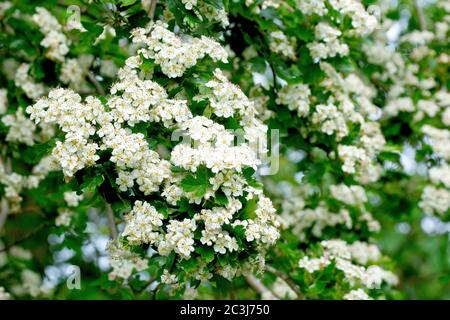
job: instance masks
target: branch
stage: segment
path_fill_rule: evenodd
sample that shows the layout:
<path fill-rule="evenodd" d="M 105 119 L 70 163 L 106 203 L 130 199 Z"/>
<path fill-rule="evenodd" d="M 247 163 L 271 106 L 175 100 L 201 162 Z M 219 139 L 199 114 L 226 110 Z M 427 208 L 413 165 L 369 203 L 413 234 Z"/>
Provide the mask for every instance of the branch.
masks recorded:
<path fill-rule="evenodd" d="M 414 0 L 414 4 L 417 15 L 419 21 L 420 29 L 423 31 L 427 29 L 425 16 L 421 5 L 420 5 L 418 0 Z"/>
<path fill-rule="evenodd" d="M 277 276 L 286 282 L 286 283 L 296 294 L 298 298 L 299 299 L 303 300 L 305 299 L 297 284 L 287 275 L 282 272 L 277 270 L 271 266 L 266 266 L 267 271 Z"/>
<path fill-rule="evenodd" d="M 274 293 L 264 286 L 262 282 L 252 275 L 249 275 L 245 277 L 248 283 L 254 290 L 260 294 L 261 298 L 269 300 L 279 300 L 279 299 Z"/>
<path fill-rule="evenodd" d="M 109 203 L 105 203 L 107 204 L 105 205 L 108 219 L 108 224 L 111 238 L 114 240 L 115 238 L 116 240 L 118 236 L 118 232 L 116 227 L 114 213 Z"/>
<path fill-rule="evenodd" d="M 10 209 L 9 207 L 8 200 L 5 198 L 1 198 L 0 210 L 0 233 L 6 221 L 9 214 Z M 12 172 L 11 163 L 10 159 L 6 159 L 5 163 L 4 164 L 4 170 L 6 174 L 10 174 Z M 1 160 L 3 160 L 0 156 L 0 165 L 1 165 L 3 161 Z M 5 145 L 4 150 L 7 149 Z"/>
<path fill-rule="evenodd" d="M 7 217 L 9 213 L 9 207 L 8 202 L 6 198 L 2 198 L 1 200 L 1 204 L 0 209 L 1 209 L 0 214 L 0 233 L 6 221 Z"/>
<path fill-rule="evenodd" d="M 159 0 L 152 0 L 150 6 L 148 15 L 151 21 L 152 20 L 153 20 L 155 13 L 156 8 L 158 1 Z"/>
<path fill-rule="evenodd" d="M 23 242 L 30 239 L 34 236 L 41 230 L 45 227 L 49 225 L 49 223 L 47 222 L 45 222 L 21 238 L 13 241 L 14 242 L 7 244 L 9 245 L 5 245 L 3 249 L 0 249 L 0 253 L 3 252 L 5 252 L 10 249 L 10 248 Z"/>
<path fill-rule="evenodd" d="M 88 71 L 87 75 L 89 79 L 95 87 L 97 92 L 102 96 L 105 96 L 105 92 L 103 88 L 96 78 L 94 74 L 90 71 Z"/>

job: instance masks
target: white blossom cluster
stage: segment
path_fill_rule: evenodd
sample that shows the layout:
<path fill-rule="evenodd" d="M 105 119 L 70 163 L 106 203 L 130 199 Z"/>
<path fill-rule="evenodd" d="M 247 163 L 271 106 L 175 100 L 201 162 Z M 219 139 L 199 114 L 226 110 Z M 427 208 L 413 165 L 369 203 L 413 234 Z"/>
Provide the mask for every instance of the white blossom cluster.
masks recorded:
<path fill-rule="evenodd" d="M 9 1 L 2 1 L 4 2 L 0 3 L 0 19 L 2 19 L 4 17 L 4 13 L 9 9 L 12 7 L 12 3 Z"/>
<path fill-rule="evenodd" d="M 78 206 L 80 201 L 84 199 L 83 195 L 78 195 L 76 192 L 72 191 L 66 191 L 68 192 L 64 192 L 63 196 L 65 201 L 69 207 L 76 207 Z"/>
<path fill-rule="evenodd" d="M 424 213 L 445 216 L 449 211 L 450 202 L 449 179 L 450 175 L 447 162 L 450 158 L 450 132 L 447 128 L 450 123 L 450 95 L 445 87 L 439 86 L 435 79 L 425 76 L 423 72 L 427 67 L 426 57 L 436 57 L 440 54 L 430 46 L 432 42 L 439 41 L 445 44 L 449 41 L 446 35 L 448 27 L 436 26 L 444 33 L 439 35 L 436 28 L 436 33 L 428 31 L 411 31 L 400 36 L 401 46 L 412 47 L 408 53 L 403 55 L 399 52 L 390 50 L 385 47 L 387 40 L 384 34 L 378 34 L 376 45 L 364 48 L 371 63 L 382 66 L 383 70 L 373 77 L 385 82 L 391 82 L 387 96 L 388 97 L 384 112 L 386 118 L 397 117 L 407 113 L 413 114 L 413 122 L 419 124 L 417 133 L 424 136 L 423 142 L 431 147 L 435 156 L 440 158 L 438 164 L 428 170 L 428 175 L 430 182 L 424 187 L 419 205 Z M 445 56 L 440 55 L 435 60 L 437 64 L 447 65 L 448 61 Z M 419 97 L 412 98 L 412 92 Z"/>
<path fill-rule="evenodd" d="M 360 287 L 359 289 L 353 290 L 352 289 L 349 293 L 345 294 L 343 298 L 346 300 L 371 300 L 370 296 L 362 289 Z"/>
<path fill-rule="evenodd" d="M 312 116 L 311 121 L 313 124 L 319 127 L 321 131 L 328 135 L 336 134 L 336 140 L 340 140 L 348 135 L 349 131 L 347 126 L 346 119 L 344 115 L 338 108 L 334 103 L 335 102 L 331 99 L 328 104 L 320 104 L 315 106 L 315 110 Z"/>
<path fill-rule="evenodd" d="M 120 279 L 127 279 L 131 276 L 134 271 L 138 271 L 137 272 L 146 270 L 148 266 L 148 260 L 124 248 L 124 246 L 117 242 L 110 242 L 107 249 L 109 254 L 109 262 L 112 269 L 109 273 L 107 277 L 111 280 Z"/>
<path fill-rule="evenodd" d="M 58 210 L 58 215 L 55 219 L 55 225 L 58 226 L 63 226 L 67 227 L 70 226 L 72 219 L 72 218 L 75 214 L 75 212 L 67 208 L 63 208 Z"/>
<path fill-rule="evenodd" d="M 424 125 L 421 130 L 424 134 L 430 138 L 431 145 L 434 151 L 441 157 L 448 161 L 450 160 L 450 130 L 446 129 L 441 129 L 434 127 L 430 125 Z"/>
<path fill-rule="evenodd" d="M 51 287 L 42 281 L 42 277 L 37 273 L 29 269 L 24 269 L 21 273 L 21 280 L 22 280 L 20 284 L 13 285 L 10 290 L 11 293 L 16 296 L 22 296 L 29 295 L 34 298 L 48 295 L 52 292 L 52 287 Z"/>
<path fill-rule="evenodd" d="M 87 140 L 96 132 L 95 124 L 99 119 L 94 115 L 103 116 L 102 104 L 96 99 L 91 97 L 87 99 L 87 103 L 83 104 L 79 95 L 70 90 L 62 89 L 54 89 L 49 93 L 48 98 L 41 98 L 34 105 L 27 107 L 27 113 L 31 114 L 30 119 L 38 123 L 43 122 L 49 124 L 57 123 L 66 135 L 64 143 L 58 140 L 52 154 L 60 165 L 66 177 L 72 177 L 75 172 L 87 166 L 92 166 L 100 157 L 96 153 L 99 148 L 98 144 Z"/>
<path fill-rule="evenodd" d="M 364 149 L 355 146 L 349 145 L 339 145 L 338 150 L 339 158 L 343 161 L 342 171 L 353 174 L 361 168 L 367 167 L 371 164 L 371 160 Z"/>
<path fill-rule="evenodd" d="M 269 48 L 272 52 L 277 53 L 288 58 L 292 60 L 297 60 L 296 51 L 296 42 L 294 36 L 290 39 L 281 31 L 275 31 L 270 33 L 269 38 L 270 36 Z"/>
<path fill-rule="evenodd" d="M 307 84 L 296 84 L 294 85 L 287 85 L 277 92 L 277 96 L 276 103 L 286 105 L 288 106 L 289 110 L 293 111 L 297 111 L 298 117 L 305 117 L 309 114 L 310 106 L 310 100 L 311 92 Z"/>
<path fill-rule="evenodd" d="M 119 70 L 118 76 L 120 81 L 116 82 L 111 89 L 112 94 L 122 93 L 111 98 L 107 104 L 111 110 L 111 114 L 114 120 L 120 123 L 126 122 L 128 125 L 133 126 L 139 122 L 163 122 L 167 128 L 175 123 L 181 123 L 191 118 L 192 115 L 187 105 L 187 101 L 179 99 L 168 99 L 168 96 L 163 87 L 153 81 L 140 79 L 137 74 L 132 68 L 136 68 L 141 62 L 139 57 L 132 57 L 126 60 L 127 67 Z"/>
<path fill-rule="evenodd" d="M 79 92 L 88 91 L 84 86 L 86 85 L 85 78 L 87 74 L 93 59 L 93 56 L 89 55 L 80 55 L 79 57 L 70 59 L 66 59 L 63 63 L 61 67 L 60 80 L 64 83 L 69 85 L 69 87 Z"/>
<path fill-rule="evenodd" d="M 0 287 L 0 300 L 10 300 L 11 298 L 11 294 L 6 291 L 4 287 Z"/>
<path fill-rule="evenodd" d="M 432 167 L 429 171 L 429 175 L 430 179 L 433 184 L 437 185 L 441 184 L 447 188 L 450 188 L 450 166 L 446 163 L 440 164 L 442 165 Z"/>
<path fill-rule="evenodd" d="M 46 56 L 50 59 L 59 62 L 63 62 L 66 56 L 69 51 L 70 42 L 62 31 L 62 27 L 59 23 L 57 19 L 46 9 L 42 7 L 36 7 L 36 13 L 32 16 L 32 20 L 39 26 L 40 32 L 44 34 L 44 38 L 41 42 L 42 46 L 48 49 L 46 52 Z"/>
<path fill-rule="evenodd" d="M 358 185 L 354 185 L 348 186 L 344 184 L 337 185 L 331 185 L 330 190 L 332 197 L 346 204 L 353 206 L 359 205 L 364 203 L 367 201 L 367 197 L 365 191 L 363 187 Z"/>
<path fill-rule="evenodd" d="M 18 107 L 15 113 L 7 113 L 8 109 L 7 92 L 5 89 L 0 89 L 0 115 L 5 114 L 0 119 L 1 122 L 8 128 L 8 132 L 6 136 L 6 142 L 22 143 L 31 147 L 37 141 L 41 142 L 48 139 L 54 135 L 54 130 L 53 126 L 41 123 L 38 127 L 25 116 L 23 109 L 24 108 Z M 25 81 L 21 83 L 25 85 L 21 88 L 29 92 L 29 97 L 34 97 L 35 93 L 37 95 L 43 94 L 43 90 L 33 91 L 34 83 L 29 82 L 27 85 Z M 28 70 L 29 65 L 23 64 L 18 69 L 18 75 L 23 69 L 24 66 Z M 18 79 L 16 76 L 16 85 Z"/>
<path fill-rule="evenodd" d="M 360 35 L 367 35 L 374 31 L 378 23 L 376 16 L 370 14 L 358 0 L 330 0 L 327 2 L 331 5 L 332 9 L 343 15 L 350 17 L 352 20 L 353 33 Z M 308 15 L 315 14 L 323 16 L 329 13 L 325 0 L 297 0 L 296 2 L 297 6 L 303 13 Z"/>
<path fill-rule="evenodd" d="M 254 6 L 253 9 L 256 13 L 260 13 L 261 10 L 264 10 L 271 7 L 274 8 L 279 8 L 282 3 L 282 0 L 263 0 L 259 1 L 253 0 L 245 0 L 245 6 L 250 7 Z"/>
<path fill-rule="evenodd" d="M 26 95 L 31 99 L 36 99 L 41 96 L 45 93 L 45 88 L 43 84 L 39 83 L 35 83 L 34 79 L 29 75 L 30 65 L 25 63 L 23 63 L 17 68 L 14 81 L 16 86 L 22 89 Z"/>
<path fill-rule="evenodd" d="M 317 60 L 325 59 L 331 57 L 341 56 L 345 56 L 349 54 L 349 49 L 348 45 L 338 40 L 342 33 L 340 30 L 335 28 L 324 22 L 321 22 L 315 26 L 315 38 L 319 41 L 312 42 L 307 45 L 310 51 L 312 57 Z"/>
<path fill-rule="evenodd" d="M 57 141 L 50 160 L 59 165 L 67 179 L 83 168 L 93 166 L 99 158 L 98 151 L 103 150 L 111 152 L 110 161 L 115 164 L 116 182 L 121 191 L 126 192 L 133 189 L 136 183 L 145 196 L 157 191 L 164 186 L 162 195 L 170 205 L 176 206 L 179 199 L 186 198 L 198 204 L 212 196 L 220 189 L 226 196 L 228 205 L 201 210 L 191 218 L 177 219 L 166 218 L 148 202 L 136 200 L 132 210 L 125 218 L 125 228 L 120 236 L 130 245 L 148 244 L 161 255 L 166 256 L 174 252 L 182 259 L 190 259 L 197 246 L 211 246 L 218 255 L 242 250 L 227 228 L 241 228 L 249 245 L 255 247 L 255 253 L 262 258 L 265 246 L 272 244 L 279 238 L 278 223 L 272 203 L 261 191 L 249 186 L 243 175 L 242 170 L 249 167 L 255 168 L 261 163 L 257 156 L 258 151 L 268 153 L 265 144 L 255 151 L 252 145 L 264 140 L 268 128 L 256 118 L 257 113 L 254 105 L 239 88 L 231 83 L 219 69 L 215 70 L 212 79 L 204 84 L 206 91 L 194 99 L 206 101 L 216 116 L 223 118 L 235 117 L 242 127 L 243 142 L 234 146 L 234 135 L 226 130 L 224 126 L 204 116 L 193 116 L 183 95 L 170 99 L 162 86 L 138 73 L 143 57 L 153 59 L 169 77 L 177 77 L 207 54 L 215 61 L 226 59 L 226 51 L 217 43 L 207 38 L 194 38 L 174 35 L 164 24 L 156 23 L 145 29 L 133 30 L 133 40 L 138 43 L 143 42 L 148 46 L 140 51 L 140 56 L 133 56 L 127 59 L 125 66 L 118 70 L 118 80 L 113 85 L 105 102 L 91 96 L 82 101 L 81 96 L 68 89 L 55 89 L 27 109 L 31 119 L 37 123 L 57 124 L 66 137 L 61 141 Z M 175 133 L 179 130 L 186 132 L 182 139 L 189 138 L 189 143 L 178 143 L 168 154 L 170 161 L 162 160 L 157 152 L 151 150 L 143 133 L 135 133 L 131 130 L 137 123 L 158 122 Z M 181 186 L 186 173 L 174 173 L 170 170 L 173 165 L 195 173 L 203 166 L 211 170 L 213 176 L 209 178 L 210 188 L 200 197 L 184 191 Z M 144 262 L 133 257 L 127 259 L 128 249 L 119 247 L 117 255 L 113 249 L 110 278 L 126 278 L 134 271 L 144 270 Z M 244 196 L 256 204 L 253 218 L 239 219 L 235 217 L 242 208 L 242 202 L 238 198 Z M 254 269 L 255 265 L 251 263 L 231 269 L 219 268 L 215 271 L 230 277 L 246 268 Z M 58 225 L 68 225 L 73 214 L 70 209 L 62 209 L 57 220 Z M 63 195 L 69 207 L 76 206 L 83 197 L 72 192 Z M 193 278 L 210 279 L 210 272 L 199 268 Z M 199 240 L 194 239 L 194 234 L 200 227 L 202 236 Z"/>
<path fill-rule="evenodd" d="M 307 233 L 310 229 L 311 235 L 317 238 L 322 237 L 323 231 L 327 228 L 336 228 L 341 227 L 349 230 L 360 228 L 361 224 L 365 224 L 370 232 L 377 232 L 381 229 L 379 223 L 364 207 L 365 195 L 364 189 L 360 186 L 356 185 L 351 186 L 353 190 L 357 190 L 354 194 L 350 188 L 342 184 L 338 185 L 330 186 L 330 192 L 332 196 L 339 197 L 343 203 L 350 206 L 354 206 L 353 202 L 355 200 L 360 212 L 358 216 L 352 217 L 349 210 L 344 206 L 336 212 L 335 208 L 331 211 L 323 200 L 316 206 L 311 207 L 309 204 L 311 198 L 315 198 L 318 192 L 312 184 L 305 183 L 299 186 L 290 186 L 289 192 L 280 194 L 282 198 L 281 207 L 281 217 L 284 228 L 291 228 L 293 233 L 299 237 L 302 241 L 308 241 Z M 279 193 L 278 188 L 270 191 Z M 347 203 L 343 200 L 351 202 Z"/>
<path fill-rule="evenodd" d="M 1 120 L 5 126 L 9 127 L 8 133 L 6 137 L 6 141 L 23 143 L 30 146 L 34 144 L 34 135 L 36 128 L 35 124 L 29 119 L 24 115 L 23 109 L 19 106 L 15 114 L 8 114 L 2 117 Z"/>
<path fill-rule="evenodd" d="M 149 203 L 137 200 L 134 204 L 133 210 L 127 215 L 126 220 L 127 222 L 126 227 L 121 236 L 127 237 L 130 243 L 141 244 L 141 243 L 152 244 L 157 244 L 161 240 L 158 230 L 161 230 L 163 215 L 160 213 L 152 206 Z"/>
<path fill-rule="evenodd" d="M 181 0 L 187 10 L 193 10 L 196 15 L 201 19 L 205 18 L 210 21 L 217 21 L 221 23 L 222 27 L 225 27 L 229 25 L 229 21 L 227 13 L 224 8 L 219 9 L 215 6 L 212 5 L 206 1 L 202 0 Z M 195 11 L 194 9 L 195 6 Z"/>
<path fill-rule="evenodd" d="M 380 230 L 379 222 L 373 218 L 371 214 L 362 207 L 360 215 L 355 219 L 351 217 L 350 213 L 347 209 L 342 208 L 337 212 L 330 211 L 323 202 L 314 208 L 309 208 L 305 207 L 305 200 L 301 197 L 295 197 L 291 196 L 283 200 L 282 207 L 282 220 L 285 227 L 290 227 L 295 234 L 299 236 L 302 241 L 306 241 L 306 231 L 310 229 L 313 236 L 320 238 L 322 235 L 324 229 L 341 225 L 347 229 L 357 228 L 360 223 L 365 223 L 370 232 L 376 232 Z"/>
<path fill-rule="evenodd" d="M 419 206 L 426 214 L 431 214 L 436 213 L 439 215 L 443 215 L 449 212 L 450 204 L 450 191 L 445 188 L 439 188 L 429 185 L 424 188 Z"/>
<path fill-rule="evenodd" d="M 373 263 L 378 262 L 382 256 L 376 246 L 362 242 L 357 242 L 353 244 L 349 244 L 342 240 L 338 239 L 332 240 L 325 240 L 320 243 L 323 249 L 323 255 L 317 258 L 312 258 L 308 256 L 303 257 L 299 262 L 299 267 L 305 269 L 307 272 L 312 273 L 322 270 L 333 262 L 335 263 L 337 269 L 343 272 L 346 280 L 352 288 L 356 289 L 369 288 L 367 289 L 380 288 L 383 282 L 394 286 L 398 283 L 398 279 L 392 272 L 388 271 Z"/>
<path fill-rule="evenodd" d="M 0 157 L 0 184 L 2 184 L 4 188 L 4 199 L 8 201 L 9 205 L 9 211 L 12 213 L 20 211 L 20 205 L 22 198 L 20 194 L 24 188 L 28 189 L 36 188 L 42 178 L 41 176 L 32 174 L 27 176 L 21 175 L 11 171 L 11 165 L 7 163 L 3 163 L 2 159 Z"/>
<path fill-rule="evenodd" d="M 145 59 L 153 59 L 161 68 L 162 72 L 171 78 L 180 77 L 189 68 L 194 66 L 198 61 L 208 55 L 214 61 L 218 61 L 227 62 L 228 55 L 225 49 L 218 43 L 210 38 L 203 36 L 200 38 L 193 38 L 186 35 L 179 37 L 174 33 L 167 29 L 168 25 L 158 20 L 157 22 L 149 24 L 146 28 L 137 28 L 132 31 L 132 37 L 133 43 L 140 43 L 145 44 L 145 47 L 138 50 L 138 53 L 142 55 Z"/>

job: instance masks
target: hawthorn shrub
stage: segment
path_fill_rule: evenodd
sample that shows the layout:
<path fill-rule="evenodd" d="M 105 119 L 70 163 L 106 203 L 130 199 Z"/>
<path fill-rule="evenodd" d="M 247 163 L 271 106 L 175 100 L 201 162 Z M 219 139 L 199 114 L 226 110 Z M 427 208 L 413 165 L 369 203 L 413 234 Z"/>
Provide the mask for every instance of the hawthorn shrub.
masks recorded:
<path fill-rule="evenodd" d="M 450 188 L 450 138 L 449 49 L 450 1 L 269 0 L 151 0 L 69 1 L 0 1 L 0 197 L 0 299 L 375 299 L 450 298 L 449 224 Z"/>

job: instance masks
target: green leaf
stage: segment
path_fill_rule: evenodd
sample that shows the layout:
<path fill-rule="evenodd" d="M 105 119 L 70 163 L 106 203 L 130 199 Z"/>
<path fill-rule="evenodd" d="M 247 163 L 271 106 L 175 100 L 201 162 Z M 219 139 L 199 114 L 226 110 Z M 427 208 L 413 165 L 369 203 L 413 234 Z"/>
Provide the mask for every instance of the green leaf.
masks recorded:
<path fill-rule="evenodd" d="M 93 192 L 95 191 L 97 187 L 101 185 L 105 179 L 103 175 L 98 175 L 87 177 L 87 175 L 86 175 L 82 178 L 84 178 L 84 182 L 81 185 L 81 189 L 86 192 Z"/>
<path fill-rule="evenodd" d="M 250 199 L 252 200 L 249 200 L 243 210 L 241 211 L 242 219 L 252 219 L 256 218 L 256 214 L 255 211 L 257 207 L 257 201 L 254 199 Z"/>
<path fill-rule="evenodd" d="M 215 203 L 221 206 L 224 206 L 228 204 L 228 199 L 225 194 L 222 194 L 224 193 L 217 191 L 214 198 L 215 199 Z"/>
<path fill-rule="evenodd" d="M 121 2 L 123 6 L 129 6 L 135 3 L 137 0 L 123 0 L 119 1 Z"/>
<path fill-rule="evenodd" d="M 200 246 L 195 249 L 195 252 L 201 255 L 201 258 L 207 262 L 210 262 L 214 260 L 215 253 L 213 249 L 210 247 L 202 247 Z"/>
<path fill-rule="evenodd" d="M 198 264 L 197 260 L 192 258 L 190 259 L 180 261 L 177 265 L 179 265 L 184 271 L 188 273 L 193 271 L 197 268 Z"/>
<path fill-rule="evenodd" d="M 22 154 L 22 159 L 28 164 L 35 164 L 39 162 L 45 155 L 49 154 L 54 147 L 55 145 L 55 139 L 52 139 L 44 143 L 35 145 L 26 149 Z"/>
<path fill-rule="evenodd" d="M 190 174 L 185 177 L 181 182 L 181 186 L 185 192 L 193 192 L 196 197 L 202 197 L 210 187 L 209 178 L 209 173 L 207 168 L 203 167 L 198 167 L 195 177 Z"/>

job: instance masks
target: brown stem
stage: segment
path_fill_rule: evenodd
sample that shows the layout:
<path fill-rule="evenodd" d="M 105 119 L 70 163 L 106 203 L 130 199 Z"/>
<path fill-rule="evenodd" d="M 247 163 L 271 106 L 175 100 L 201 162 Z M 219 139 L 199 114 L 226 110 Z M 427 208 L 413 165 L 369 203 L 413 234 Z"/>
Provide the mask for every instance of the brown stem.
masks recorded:
<path fill-rule="evenodd" d="M 105 96 L 105 92 L 103 88 L 96 78 L 94 74 L 90 71 L 88 71 L 87 75 L 89 79 L 95 87 L 97 92 L 102 96 Z"/>
<path fill-rule="evenodd" d="M 0 209 L 0 233 L 5 223 L 10 211 L 8 200 L 6 198 L 2 198 L 1 200 Z M 4 164 L 4 168 L 5 174 L 9 174 L 12 172 L 12 168 L 10 159 L 6 159 L 6 160 Z M 0 156 L 0 165 L 2 165 L 3 160 Z M 3 148 L 6 149 L 6 146 Z"/>
<path fill-rule="evenodd" d="M 425 16 L 423 10 L 418 1 L 419 0 L 414 0 L 414 4 L 416 12 L 418 17 L 420 29 L 423 31 L 427 29 L 426 25 L 426 21 Z"/>
<path fill-rule="evenodd" d="M 2 198 L 1 200 L 1 204 L 0 209 L 1 207 L 0 216 L 0 233 L 6 221 L 7 217 L 9 213 L 9 206 L 8 202 L 6 198 Z"/>
<path fill-rule="evenodd" d="M 277 276 L 286 282 L 286 283 L 296 294 L 298 299 L 304 300 L 304 296 L 295 282 L 287 275 L 282 272 L 277 270 L 271 266 L 266 266 L 267 271 Z"/>
<path fill-rule="evenodd" d="M 105 205 L 108 219 L 108 224 L 111 238 L 114 240 L 115 238 L 116 240 L 118 236 L 118 232 L 116 227 L 114 213 L 109 203 L 105 203 L 107 204 Z"/>
<path fill-rule="evenodd" d="M 269 300 L 279 300 L 279 298 L 271 291 L 266 287 L 264 286 L 262 282 L 252 275 L 249 275 L 245 277 L 247 282 L 255 291 L 259 293 L 261 297 L 265 297 L 270 296 Z"/>
<path fill-rule="evenodd" d="M 148 15 L 151 21 L 152 20 L 153 20 L 155 13 L 156 8 L 158 1 L 159 0 L 152 0 L 150 6 Z"/>

